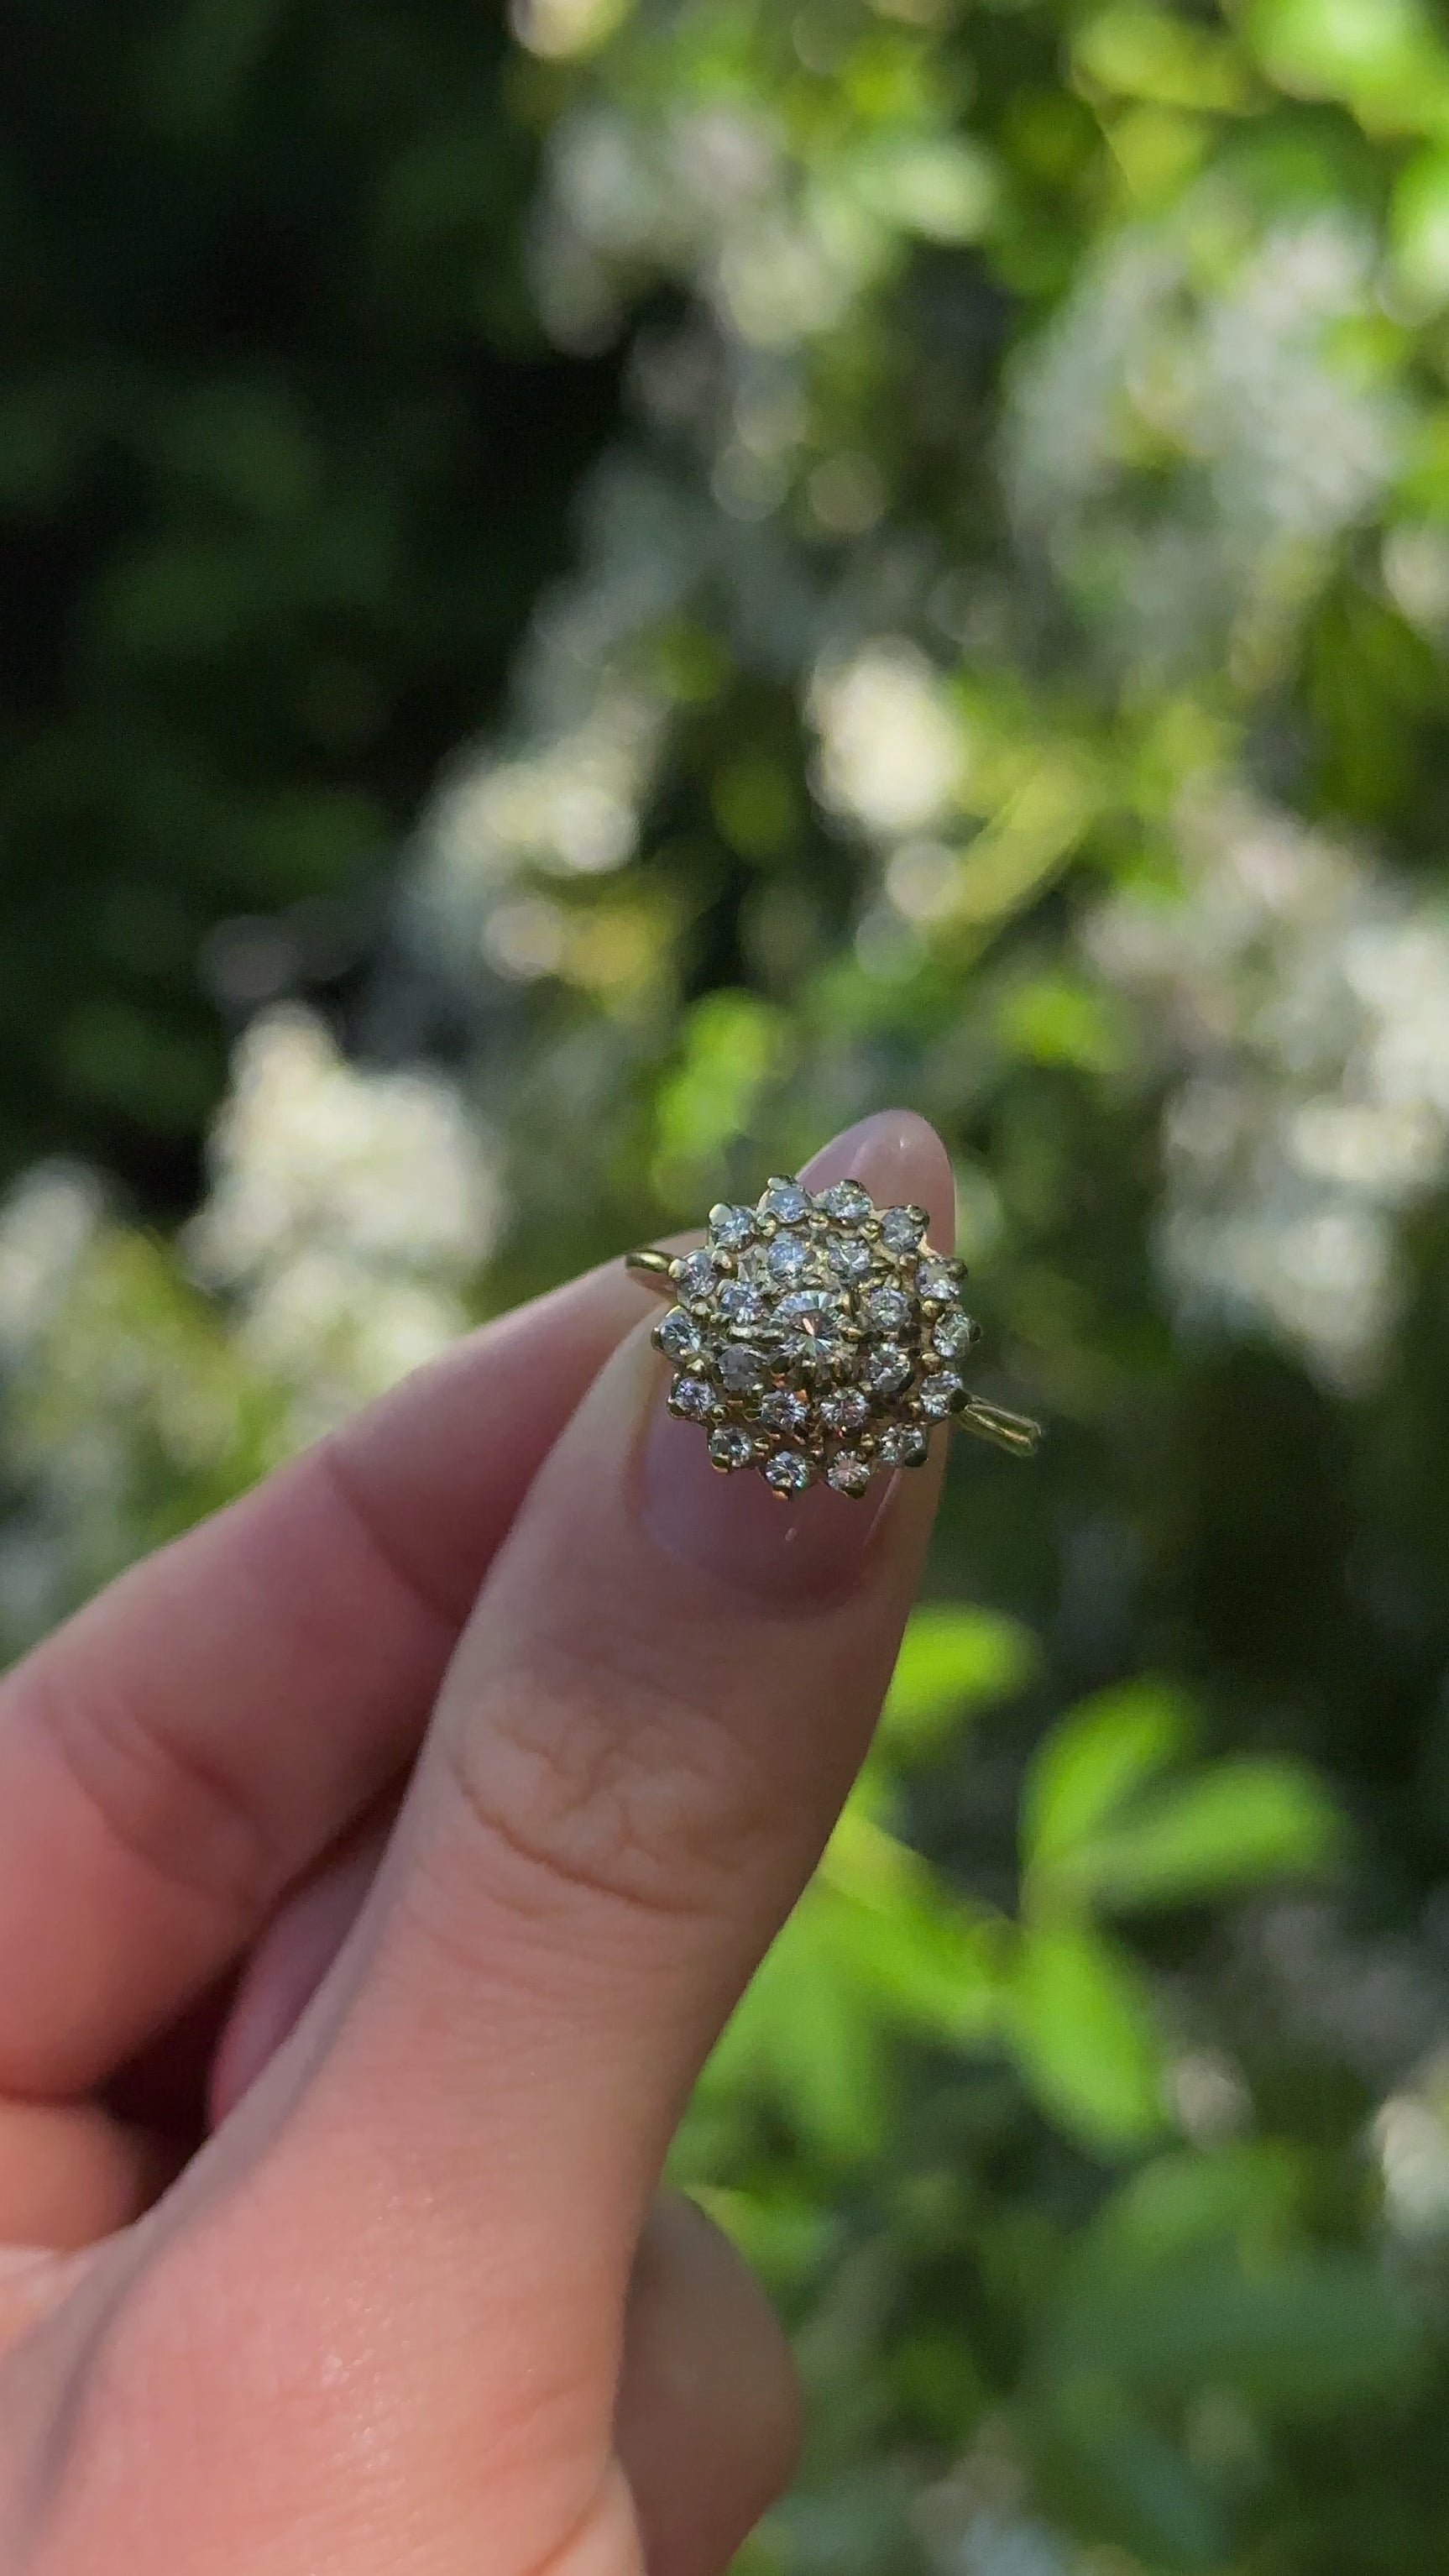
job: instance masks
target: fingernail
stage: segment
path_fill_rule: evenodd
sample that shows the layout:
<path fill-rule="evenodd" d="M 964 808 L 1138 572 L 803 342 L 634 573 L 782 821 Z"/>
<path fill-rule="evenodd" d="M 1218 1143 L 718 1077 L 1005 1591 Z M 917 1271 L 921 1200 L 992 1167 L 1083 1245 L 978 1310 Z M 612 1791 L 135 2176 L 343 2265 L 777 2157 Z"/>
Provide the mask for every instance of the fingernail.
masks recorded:
<path fill-rule="evenodd" d="M 661 1385 L 648 1418 L 641 1454 L 641 1511 L 645 1526 L 666 1553 L 759 1600 L 782 1607 L 818 1604 L 847 1592 L 859 1580 L 889 1516 L 901 1478 L 879 1477 L 858 1500 L 818 1487 L 786 1503 L 774 1496 L 756 1471 L 722 1473 L 711 1466 L 701 1428 L 668 1413 Z M 814 1188 L 843 1177 L 860 1177 L 880 1203 L 889 1198 L 939 1200 L 944 1156 L 937 1140 L 920 1121 L 888 1116 L 864 1122 L 825 1148 L 805 1167 L 804 1177 Z"/>
<path fill-rule="evenodd" d="M 642 1456 L 642 1514 L 653 1538 L 671 1555 L 758 1599 L 782 1605 L 823 1601 L 847 1591 L 857 1579 L 898 1481 L 895 1477 L 877 1480 L 858 1501 L 819 1487 L 789 1502 L 779 1501 L 752 1469 L 727 1475 L 712 1468 L 699 1426 L 671 1417 L 660 1400 L 650 1418 Z"/>

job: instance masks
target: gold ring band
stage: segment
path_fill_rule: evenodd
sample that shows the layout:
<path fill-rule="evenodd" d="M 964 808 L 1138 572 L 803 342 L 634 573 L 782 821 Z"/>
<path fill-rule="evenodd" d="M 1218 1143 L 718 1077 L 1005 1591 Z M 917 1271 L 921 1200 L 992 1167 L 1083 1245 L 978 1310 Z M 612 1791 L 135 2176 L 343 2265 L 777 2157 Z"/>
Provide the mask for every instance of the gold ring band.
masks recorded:
<path fill-rule="evenodd" d="M 712 1464 L 724 1474 L 754 1468 L 783 1501 L 820 1482 L 858 1499 L 879 1473 L 924 1464 L 933 1430 L 951 1423 L 1019 1457 L 1035 1452 L 1042 1426 L 968 1391 L 961 1368 L 980 1331 L 964 1307 L 965 1264 L 931 1250 L 925 1210 L 912 1206 L 877 1207 L 860 1184 L 847 1180 L 814 1194 L 797 1181 L 775 1178 L 753 1207 L 722 1203 L 711 1209 L 706 1243 L 679 1256 L 651 1246 L 628 1253 L 625 1267 L 672 1302 L 652 1336 L 673 1367 L 669 1408 L 705 1431 Z"/>

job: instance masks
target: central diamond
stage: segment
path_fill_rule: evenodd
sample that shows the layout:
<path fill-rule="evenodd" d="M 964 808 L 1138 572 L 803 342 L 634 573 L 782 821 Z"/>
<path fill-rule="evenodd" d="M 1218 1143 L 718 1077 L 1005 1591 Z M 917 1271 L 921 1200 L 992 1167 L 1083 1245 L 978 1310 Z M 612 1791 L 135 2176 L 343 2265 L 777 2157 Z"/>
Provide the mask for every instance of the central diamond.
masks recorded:
<path fill-rule="evenodd" d="M 819 1480 L 848 1495 L 862 1495 L 876 1474 L 924 1462 L 933 1425 L 970 1402 L 958 1366 L 977 1334 L 961 1302 L 964 1268 L 926 1245 L 927 1213 L 914 1205 L 877 1209 L 858 1182 L 841 1182 L 816 1195 L 797 1182 L 775 1178 L 754 1207 L 725 1203 L 711 1210 L 708 1242 L 670 1265 L 676 1303 L 655 1325 L 654 1341 L 673 1363 L 670 1409 L 707 1430 L 711 1462 L 723 1473 L 754 1467 L 778 1496 L 788 1500 Z"/>

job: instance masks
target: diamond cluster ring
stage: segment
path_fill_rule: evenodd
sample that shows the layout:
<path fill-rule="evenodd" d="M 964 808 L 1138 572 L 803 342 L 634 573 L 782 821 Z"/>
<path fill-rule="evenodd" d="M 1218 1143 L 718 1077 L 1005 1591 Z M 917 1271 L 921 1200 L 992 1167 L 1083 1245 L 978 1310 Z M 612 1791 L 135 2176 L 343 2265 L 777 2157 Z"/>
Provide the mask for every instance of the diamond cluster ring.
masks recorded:
<path fill-rule="evenodd" d="M 934 1426 L 951 1421 L 1018 1455 L 1032 1454 L 1041 1426 L 970 1394 L 962 1370 L 980 1329 L 963 1307 L 964 1264 L 933 1252 L 926 1241 L 927 1213 L 915 1205 L 878 1208 L 860 1184 L 846 1179 L 814 1194 L 794 1180 L 775 1178 L 754 1207 L 721 1203 L 711 1210 L 706 1244 L 678 1257 L 652 1247 L 627 1255 L 627 1266 L 673 1300 L 651 1337 L 673 1366 L 669 1409 L 705 1430 L 711 1463 L 723 1473 L 754 1468 L 783 1501 L 820 1481 L 848 1496 L 862 1497 L 876 1474 L 924 1464 Z"/>

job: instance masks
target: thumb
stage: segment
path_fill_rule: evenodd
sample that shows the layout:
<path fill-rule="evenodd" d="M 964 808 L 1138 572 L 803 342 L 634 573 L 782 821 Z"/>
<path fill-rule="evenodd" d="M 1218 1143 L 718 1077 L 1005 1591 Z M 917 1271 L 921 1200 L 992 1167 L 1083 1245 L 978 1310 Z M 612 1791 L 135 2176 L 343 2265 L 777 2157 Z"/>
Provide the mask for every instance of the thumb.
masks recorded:
<path fill-rule="evenodd" d="M 782 1507 L 757 1475 L 719 1476 L 696 1424 L 671 1419 L 647 1321 L 614 1354 L 542 1469 L 459 1643 L 415 1783 L 371 1902 L 323 2000 L 333 2021 L 291 2132 L 299 2154 L 339 2153 L 365 2117 L 368 2152 L 413 2173 L 436 2209 L 474 2202 L 480 2170 L 489 2176 L 489 2268 L 507 2248 L 554 2273 L 573 2253 L 591 2282 L 607 2245 L 621 2284 L 662 2156 L 690 2085 L 750 1973 L 809 1875 L 867 1746 L 919 1577 L 935 1501 L 937 1471 L 877 1478 L 863 1503 L 818 1488 Z M 943 1148 L 922 1121 L 899 1115 L 872 1121 L 816 1161 L 816 1186 L 848 1169 L 879 1203 L 924 1201 L 939 1245 L 950 1225 L 950 1176 Z M 405 2106 L 425 2098 L 430 2114 L 421 2137 Z"/>
<path fill-rule="evenodd" d="M 752 1970 L 811 1872 L 870 1738 L 923 1562 L 941 1462 L 875 1483 L 863 1504 L 819 1488 L 781 1506 L 754 1475 L 716 1477 L 697 1426 L 671 1419 L 646 1317 L 605 1367 L 538 1474 L 459 1643 L 397 1829 L 362 1915 L 301 2021 L 149 2231 L 170 2238 L 130 2321 L 131 2376 L 177 2375 L 178 2312 L 193 2320 L 180 2380 L 219 2513 L 269 2567 L 312 2566 L 329 2551 L 352 2567 L 471 2566 L 481 2545 L 500 2571 L 550 2564 L 615 2572 L 638 2563 L 639 2527 L 613 2442 L 631 2265 L 668 2140 L 693 2079 Z M 919 1119 L 895 1114 L 869 1122 L 816 1160 L 811 1185 L 853 1175 L 879 1204 L 924 1203 L 938 1249 L 948 1245 L 952 1191 L 944 1149 Z M 278 2421 L 287 2425 L 255 2480 L 255 2429 Z M 291 2555 L 265 2556 L 278 2531 L 302 2535 Z"/>

